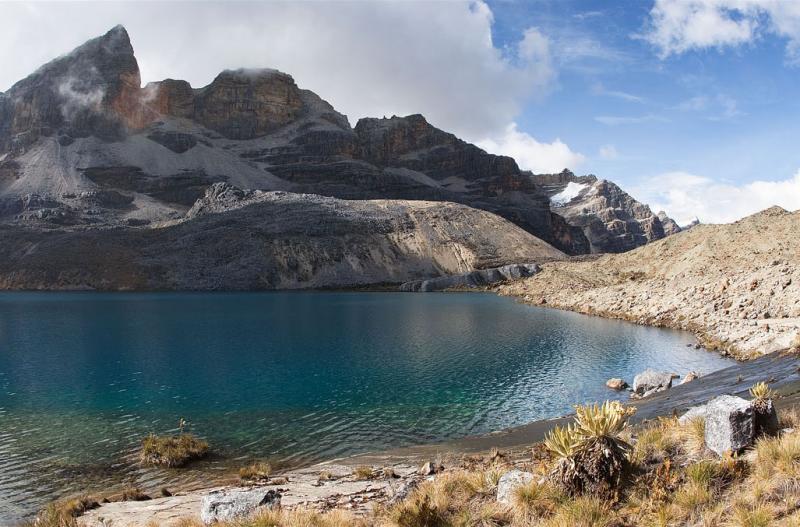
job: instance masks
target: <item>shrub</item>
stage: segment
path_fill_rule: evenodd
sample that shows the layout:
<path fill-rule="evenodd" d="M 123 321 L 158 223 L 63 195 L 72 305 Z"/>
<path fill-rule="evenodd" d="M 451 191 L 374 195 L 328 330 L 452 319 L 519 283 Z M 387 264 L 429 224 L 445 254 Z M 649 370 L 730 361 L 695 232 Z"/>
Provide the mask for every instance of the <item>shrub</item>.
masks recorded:
<path fill-rule="evenodd" d="M 762 400 L 771 399 L 775 397 L 775 392 L 769 388 L 768 384 L 764 382 L 760 382 L 753 385 L 749 390 L 749 392 L 753 400 Z"/>
<path fill-rule="evenodd" d="M 606 402 L 600 405 L 576 406 L 575 425 L 564 428 L 557 427 L 545 438 L 545 445 L 557 458 L 557 463 L 549 476 L 552 481 L 570 495 L 586 493 L 606 497 L 612 495 L 620 485 L 628 463 L 627 454 L 631 447 L 620 437 L 632 412 L 616 401 Z"/>
<path fill-rule="evenodd" d="M 209 446 L 207 442 L 187 433 L 182 433 L 178 435 L 162 437 L 151 434 L 143 440 L 140 458 L 142 463 L 170 467 L 180 467 L 195 459 L 199 459 L 206 456 L 209 450 Z"/>

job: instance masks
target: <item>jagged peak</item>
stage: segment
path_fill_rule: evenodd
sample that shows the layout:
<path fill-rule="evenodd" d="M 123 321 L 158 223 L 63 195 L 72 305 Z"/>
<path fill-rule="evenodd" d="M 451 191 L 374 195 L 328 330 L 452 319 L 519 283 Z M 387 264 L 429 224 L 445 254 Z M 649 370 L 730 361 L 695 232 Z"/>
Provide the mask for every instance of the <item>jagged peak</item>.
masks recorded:
<path fill-rule="evenodd" d="M 75 77 L 85 84 L 92 81 L 92 77 L 105 74 L 106 70 L 110 70 L 110 74 L 117 75 L 120 71 L 138 75 L 139 71 L 130 39 L 126 29 L 121 25 L 117 25 L 103 35 L 89 40 L 78 46 L 71 51 L 52 60 L 39 67 L 34 73 L 14 84 L 8 92 L 11 96 L 33 84 L 37 84 L 39 79 L 50 77 L 63 77 L 68 76 Z"/>

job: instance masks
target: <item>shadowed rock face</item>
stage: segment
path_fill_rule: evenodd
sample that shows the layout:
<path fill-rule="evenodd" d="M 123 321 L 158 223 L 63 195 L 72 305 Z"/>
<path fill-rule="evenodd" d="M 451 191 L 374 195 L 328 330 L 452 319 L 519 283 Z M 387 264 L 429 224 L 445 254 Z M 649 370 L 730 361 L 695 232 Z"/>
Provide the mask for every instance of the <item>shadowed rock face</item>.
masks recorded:
<path fill-rule="evenodd" d="M 129 228 L 44 231 L 15 226 L 0 227 L 0 241 L 5 249 L 0 257 L 0 289 L 102 289 L 107 290 L 286 289 L 400 282 L 445 274 L 454 274 L 521 261 L 544 261 L 563 258 L 563 254 L 518 227 L 490 213 L 451 203 L 388 200 L 352 201 L 282 192 L 246 191 L 218 182 L 195 204 L 185 219 L 157 229 L 133 229 Z"/>
<path fill-rule="evenodd" d="M 291 76 L 274 70 L 231 70 L 222 72 L 206 87 L 195 89 L 185 81 L 169 79 L 141 87 L 138 65 L 126 30 L 120 26 L 47 64 L 0 96 L 0 223 L 39 229 L 88 229 L 126 226 L 153 227 L 179 220 L 212 183 L 225 182 L 244 189 L 314 194 L 345 199 L 390 199 L 453 202 L 494 213 L 565 252 L 577 255 L 599 250 L 624 250 L 657 237 L 658 224 L 640 226 L 640 234 L 626 218 L 622 235 L 612 219 L 590 221 L 565 209 L 551 207 L 549 184 L 520 169 L 512 158 L 492 155 L 429 124 L 421 115 L 383 119 L 361 119 L 353 129 L 347 118 L 314 93 L 298 88 Z"/>

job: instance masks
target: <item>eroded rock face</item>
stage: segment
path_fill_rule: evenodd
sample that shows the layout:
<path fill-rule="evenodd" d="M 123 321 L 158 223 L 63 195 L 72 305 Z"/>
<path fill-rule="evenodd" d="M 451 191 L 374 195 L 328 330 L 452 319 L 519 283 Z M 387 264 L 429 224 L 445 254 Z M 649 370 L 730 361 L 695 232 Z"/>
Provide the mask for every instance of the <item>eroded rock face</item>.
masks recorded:
<path fill-rule="evenodd" d="M 509 222 L 487 212 L 452 203 L 388 200 L 352 201 L 283 192 L 245 191 L 220 182 L 211 188 L 182 221 L 155 229 L 94 229 L 41 231 L 22 227 L 0 227 L 0 243 L 5 248 L 0 260 L 0 289 L 134 289 L 209 290 L 289 289 L 403 282 L 416 279 L 542 259 L 563 258 L 563 254 Z"/>
<path fill-rule="evenodd" d="M 400 287 L 400 291 L 409 292 L 424 292 L 441 291 L 449 289 L 474 288 L 532 276 L 541 270 L 537 264 L 513 264 L 490 269 L 483 269 L 462 274 L 403 283 Z"/>
<path fill-rule="evenodd" d="M 637 201 L 612 182 L 605 180 L 599 180 L 594 176 L 577 176 L 566 170 L 558 174 L 535 175 L 534 179 L 547 193 L 551 200 L 554 212 L 564 217 L 568 224 L 581 229 L 590 243 L 590 251 L 594 253 L 613 252 L 624 252 L 658 239 L 663 238 L 666 234 L 661 219 L 651 211 L 649 207 Z M 678 225 L 668 218 L 671 231 Z"/>
<path fill-rule="evenodd" d="M 673 219 L 667 216 L 666 212 L 660 210 L 657 215 L 662 225 L 664 232 L 665 236 L 667 236 L 679 233 L 682 229 Z"/>
<path fill-rule="evenodd" d="M 314 93 L 298 87 L 291 76 L 271 69 L 222 71 L 208 86 L 196 90 L 185 81 L 168 79 L 141 87 L 138 66 L 126 30 L 120 26 L 51 62 L 0 96 L 0 223 L 42 229 L 154 227 L 180 219 L 212 183 L 225 182 L 243 189 L 311 194 L 351 200 L 393 199 L 458 203 L 498 215 L 565 253 L 583 254 L 609 247 L 624 248 L 649 240 L 646 235 L 634 239 L 632 223 L 623 225 L 622 234 L 608 235 L 612 220 L 602 219 L 599 233 L 550 206 L 550 194 L 554 184 L 597 181 L 591 176 L 562 175 L 558 181 L 539 181 L 508 157 L 492 155 L 428 123 L 420 114 L 386 119 L 362 119 L 353 129 L 347 118 Z M 48 207 L 25 208 L 24 196 L 39 196 Z M 634 240 L 627 244 L 599 243 L 604 237 Z"/>
<path fill-rule="evenodd" d="M 195 110 L 194 117 L 196 121 L 230 139 L 251 139 L 265 135 L 287 124 L 296 118 L 302 107 L 299 90 L 291 76 L 274 70 L 229 70 L 218 75 L 210 85 L 200 90 L 195 100 Z"/>
<path fill-rule="evenodd" d="M 138 128 L 142 125 L 143 117 L 138 102 L 140 83 L 139 70 L 127 32 L 122 26 L 117 26 L 104 35 L 89 41 L 71 52 L 44 65 L 31 75 L 15 84 L 0 101 L 0 152 L 23 149 L 32 144 L 41 136 L 48 136 L 63 132 L 71 136 L 93 135 L 109 139 L 121 138 L 126 127 Z"/>

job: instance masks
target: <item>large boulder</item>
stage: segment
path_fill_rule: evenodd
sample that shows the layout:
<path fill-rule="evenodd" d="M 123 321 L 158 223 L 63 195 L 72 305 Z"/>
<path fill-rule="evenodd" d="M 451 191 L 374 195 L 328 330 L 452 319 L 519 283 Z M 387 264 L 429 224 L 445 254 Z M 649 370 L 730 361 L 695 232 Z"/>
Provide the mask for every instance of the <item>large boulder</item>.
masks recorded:
<path fill-rule="evenodd" d="M 633 382 L 633 393 L 639 396 L 645 397 L 671 388 L 673 377 L 672 373 L 660 372 L 652 369 L 648 369 L 636 375 Z"/>
<path fill-rule="evenodd" d="M 752 403 L 754 414 L 755 436 L 765 435 L 773 435 L 777 433 L 779 429 L 779 422 L 776 410 L 772 398 L 768 399 L 757 399 Z"/>
<path fill-rule="evenodd" d="M 201 519 L 206 525 L 221 521 L 229 521 L 244 517 L 261 507 L 270 509 L 280 507 L 281 494 L 274 490 L 265 491 L 262 487 L 252 489 L 228 489 L 212 492 L 204 497 L 201 506 Z"/>
<path fill-rule="evenodd" d="M 708 448 L 721 456 L 728 452 L 737 452 L 751 445 L 755 435 L 754 412 L 750 402 L 739 397 L 727 395 L 722 395 L 713 399 L 706 405 L 705 428 L 705 443 Z"/>
<path fill-rule="evenodd" d="M 502 475 L 498 482 L 497 489 L 497 502 L 507 505 L 511 505 L 514 491 L 518 487 L 529 484 L 534 479 L 534 475 L 530 472 L 526 472 L 515 469 L 509 471 Z"/>

